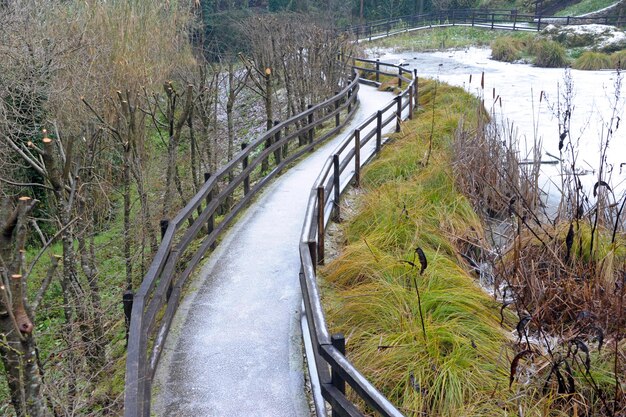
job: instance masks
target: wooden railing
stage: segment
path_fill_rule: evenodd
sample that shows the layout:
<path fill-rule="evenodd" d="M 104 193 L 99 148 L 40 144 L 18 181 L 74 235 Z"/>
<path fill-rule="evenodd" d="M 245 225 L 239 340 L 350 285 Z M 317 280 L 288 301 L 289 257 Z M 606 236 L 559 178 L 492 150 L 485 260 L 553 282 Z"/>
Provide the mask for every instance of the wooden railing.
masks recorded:
<path fill-rule="evenodd" d="M 596 23 L 621 27 L 626 26 L 626 17 L 618 14 L 612 15 L 592 17 L 558 16 L 546 16 L 530 14 L 521 14 L 516 10 L 488 9 L 455 9 L 421 14 L 401 16 L 383 20 L 379 20 L 346 28 L 359 39 L 369 39 L 397 34 L 416 29 L 440 26 L 449 26 L 460 25 L 493 29 L 538 31 L 549 24 L 568 25 L 575 25 Z"/>
<path fill-rule="evenodd" d="M 205 182 L 198 192 L 180 212 L 171 220 L 162 221 L 162 241 L 147 274 L 133 299 L 131 294 L 125 294 L 124 303 L 127 311 L 132 303 L 127 350 L 124 417 L 150 417 L 151 386 L 162 349 L 179 302 L 183 286 L 210 248 L 214 247 L 218 239 L 224 231 L 263 187 L 289 164 L 310 151 L 317 145 L 336 134 L 352 116 L 355 111 L 359 85 L 356 71 L 344 89 L 333 97 L 275 126 L 259 138 L 242 148 L 229 163 L 213 174 L 205 174 Z"/>
<path fill-rule="evenodd" d="M 316 274 L 316 266 L 325 262 L 325 232 L 327 224 L 331 219 L 339 221 L 341 195 L 349 183 L 354 182 L 355 186 L 359 186 L 361 167 L 378 154 L 384 142 L 383 135 L 386 126 L 394 123 L 393 129 L 398 132 L 404 114 L 411 119 L 418 102 L 417 78 L 415 74 L 399 66 L 368 60 L 357 59 L 355 63 L 364 64 L 355 67 L 360 71 L 374 73 L 379 80 L 381 75 L 392 75 L 398 78 L 398 84 L 407 88 L 359 125 L 335 150 L 326 162 L 311 190 L 299 246 L 301 265 L 300 279 L 306 322 L 307 334 L 303 332 L 305 343 L 313 348 L 306 352 L 311 376 L 316 374 L 318 378 L 311 378 L 314 392 L 321 392 L 323 399 L 332 406 L 332 416 L 362 416 L 366 415 L 346 395 L 346 383 L 365 404 L 378 414 L 386 417 L 403 415 L 349 362 L 345 355 L 345 339 L 341 334 L 331 335 L 326 325 Z M 315 399 L 316 416 L 327 417 L 324 401 Z"/>

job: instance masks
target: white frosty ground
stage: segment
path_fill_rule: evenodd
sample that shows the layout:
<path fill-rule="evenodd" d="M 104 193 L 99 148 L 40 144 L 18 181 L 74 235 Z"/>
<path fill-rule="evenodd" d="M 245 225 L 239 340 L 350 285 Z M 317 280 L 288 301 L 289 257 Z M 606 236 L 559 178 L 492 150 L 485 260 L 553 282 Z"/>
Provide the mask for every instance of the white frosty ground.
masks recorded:
<path fill-rule="evenodd" d="M 396 53 L 389 50 L 376 50 L 370 52 L 385 62 L 396 62 L 402 59 L 417 70 L 419 76 L 431 77 L 463 88 L 472 93 L 484 96 L 486 108 L 491 108 L 493 104 L 493 92 L 502 99 L 502 108 L 499 102 L 495 108 L 504 120 L 512 122 L 517 129 L 522 142 L 520 146 L 523 154 L 530 147 L 522 145 L 525 139 L 531 147 L 535 136 L 543 140 L 544 159 L 550 159 L 545 152 L 558 156 L 559 129 L 558 123 L 548 105 L 557 103 L 559 85 L 562 89 L 565 70 L 540 68 L 522 64 L 511 64 L 490 60 L 491 50 L 482 48 L 470 48 L 465 50 L 430 53 L 416 53 L 410 52 Z M 571 70 L 574 89 L 574 109 L 572 115 L 572 138 L 580 138 L 579 157 L 579 167 L 591 173 L 580 178 L 588 193 L 597 180 L 597 170 L 600 158 L 600 138 L 606 137 L 608 124 L 613 112 L 616 75 L 616 71 L 585 71 Z M 626 126 L 621 126 L 615 131 L 608 155 L 608 161 L 613 167 L 612 180 L 617 198 L 623 194 L 626 177 Z M 555 165 L 542 165 L 544 191 L 554 197 L 556 184 L 560 184 Z M 617 101 L 616 116 L 623 119 L 626 85 L 622 89 L 622 97 Z M 485 89 L 480 90 L 481 72 L 485 72 Z M 538 101 L 542 90 L 549 100 Z"/>
<path fill-rule="evenodd" d="M 301 346 L 300 315 L 301 296 L 299 282 L 299 259 L 298 244 L 310 189 L 327 157 L 350 130 L 389 101 L 392 96 L 362 85 L 359 92 L 360 106 L 349 128 L 273 182 L 230 230 L 195 280 L 178 310 L 159 365 L 153 390 L 153 413 L 160 416 L 203 416 L 298 417 L 310 415 L 304 385 L 303 359 Z"/>

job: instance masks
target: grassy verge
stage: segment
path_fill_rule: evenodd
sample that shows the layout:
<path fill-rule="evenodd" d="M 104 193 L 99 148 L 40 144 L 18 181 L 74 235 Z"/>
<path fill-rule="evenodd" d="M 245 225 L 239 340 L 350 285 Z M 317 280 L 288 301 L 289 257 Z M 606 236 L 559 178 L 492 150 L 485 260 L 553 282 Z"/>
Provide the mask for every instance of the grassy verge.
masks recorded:
<path fill-rule="evenodd" d="M 511 31 L 489 30 L 477 28 L 457 26 L 453 27 L 428 29 L 415 32 L 411 32 L 395 36 L 374 41 L 368 44 L 369 47 L 374 48 L 378 47 L 387 48 L 392 48 L 398 52 L 407 51 L 428 51 L 455 48 L 462 48 L 472 46 L 486 46 L 490 45 L 492 41 L 501 37 L 510 36 L 522 38 L 528 37 L 528 33 L 516 32 L 511 35 Z"/>
<path fill-rule="evenodd" d="M 557 12 L 555 16 L 577 16 L 595 11 L 600 10 L 611 5 L 616 2 L 613 0 L 582 0 L 582 1 L 567 7 Z"/>
<path fill-rule="evenodd" d="M 502 412 L 500 389 L 506 387 L 509 363 L 506 352 L 507 330 L 500 325 L 499 306 L 477 286 L 458 255 L 465 246 L 464 242 L 482 239 L 482 225 L 468 200 L 457 190 L 451 169 L 450 150 L 452 138 L 460 119 L 472 120 L 477 117 L 478 100 L 459 89 L 422 80 L 420 84 L 422 112 L 416 120 L 406 123 L 397 138 L 366 171 L 363 180 L 364 195 L 360 200 L 360 212 L 344 226 L 347 245 L 338 258 L 323 270 L 325 295 L 329 319 L 334 331 L 340 331 L 347 335 L 349 358 L 407 415 L 496 415 Z M 425 163 L 432 132 L 432 153 Z M 419 261 L 420 250 L 428 265 Z"/>

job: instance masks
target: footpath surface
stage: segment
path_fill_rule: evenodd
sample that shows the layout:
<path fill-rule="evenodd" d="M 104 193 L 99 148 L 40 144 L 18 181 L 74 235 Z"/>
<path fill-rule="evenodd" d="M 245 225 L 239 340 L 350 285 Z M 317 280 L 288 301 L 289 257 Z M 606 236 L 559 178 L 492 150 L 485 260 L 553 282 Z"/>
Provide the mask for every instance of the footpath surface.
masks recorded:
<path fill-rule="evenodd" d="M 190 287 L 175 316 L 154 381 L 152 408 L 154 415 L 184 417 L 188 416 L 293 417 L 311 416 L 304 381 L 304 366 L 300 325 L 301 306 L 298 243 L 310 190 L 325 161 L 339 143 L 359 124 L 391 99 L 391 95 L 362 85 L 359 92 L 360 104 L 352 121 L 338 136 L 321 147 L 271 184 L 228 232 Z"/>

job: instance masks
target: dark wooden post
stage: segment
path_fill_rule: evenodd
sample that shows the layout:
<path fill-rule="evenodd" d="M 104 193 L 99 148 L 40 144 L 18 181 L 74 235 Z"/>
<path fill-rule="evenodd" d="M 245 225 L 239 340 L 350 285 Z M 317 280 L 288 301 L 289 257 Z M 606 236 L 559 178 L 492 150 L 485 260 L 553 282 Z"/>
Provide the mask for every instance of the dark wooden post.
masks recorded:
<path fill-rule="evenodd" d="M 123 308 L 125 317 L 126 331 L 126 347 L 128 347 L 128 343 L 130 323 L 132 311 L 133 302 L 134 298 L 134 294 L 132 290 L 128 290 L 123 293 Z"/>
<path fill-rule="evenodd" d="M 318 213 L 318 227 L 317 262 L 320 266 L 324 264 L 324 248 L 325 244 L 324 239 L 325 238 L 324 234 L 325 206 L 325 189 L 323 185 L 317 187 Z"/>
<path fill-rule="evenodd" d="M 377 117 L 376 136 L 376 145 L 375 147 L 376 153 L 379 153 L 381 149 L 382 143 L 382 111 L 378 109 L 377 113 Z"/>
<path fill-rule="evenodd" d="M 341 193 L 340 184 L 340 170 L 339 155 L 335 153 L 332 158 L 333 162 L 333 185 L 334 195 L 333 202 L 334 208 L 333 219 L 336 223 L 340 223 L 340 197 Z"/>
<path fill-rule="evenodd" d="M 344 380 L 341 377 L 339 373 L 333 368 L 331 372 L 331 382 L 334 388 L 335 388 L 343 394 L 345 394 L 346 385 Z M 342 355 L 345 355 L 345 338 L 343 334 L 340 333 L 331 335 L 331 340 L 332 346 L 338 350 Z M 332 417 L 338 417 L 340 416 L 339 412 L 332 410 Z"/>
<path fill-rule="evenodd" d="M 409 92 L 408 90 L 409 96 L 409 107 L 408 105 L 409 113 L 408 118 L 411 119 L 413 119 L 413 108 L 414 110 L 413 103 L 414 96 L 413 93 L 413 88 L 409 88 Z"/>
<path fill-rule="evenodd" d="M 375 73 L 376 78 L 376 82 L 380 82 L 380 59 L 376 59 L 376 75 Z"/>
<path fill-rule="evenodd" d="M 471 25 L 473 28 L 475 21 L 475 10 L 472 10 L 472 16 Z"/>
<path fill-rule="evenodd" d="M 516 29 L 517 16 L 517 12 L 515 12 L 513 18 L 514 16 L 513 27 L 514 32 Z"/>
<path fill-rule="evenodd" d="M 207 234 L 209 235 L 213 232 L 214 228 L 214 215 L 212 212 L 207 221 Z M 214 191 L 213 188 L 212 188 L 207 195 L 206 200 L 206 205 L 208 206 L 211 202 L 213 198 Z M 204 173 L 204 178 L 205 182 L 209 181 L 211 177 L 211 173 Z M 215 248 L 215 243 L 214 242 L 211 246 L 211 250 Z"/>
<path fill-rule="evenodd" d="M 311 112 L 308 116 L 308 122 L 309 126 L 308 135 L 309 144 L 312 144 L 314 139 L 314 127 L 312 126 L 314 121 L 314 112 Z M 314 106 L 310 104 L 309 103 L 308 108 L 309 110 Z"/>
<path fill-rule="evenodd" d="M 339 112 L 340 100 L 338 97 L 335 102 L 335 111 L 337 112 L 335 116 L 335 120 L 336 126 L 337 128 L 340 124 L 340 116 Z M 335 96 L 337 96 L 339 93 L 340 92 L 335 92 Z"/>
<path fill-rule="evenodd" d="M 348 107 L 348 114 L 352 113 L 351 112 L 352 107 L 351 98 L 352 94 L 352 90 L 349 90 L 347 95 Z"/>
<path fill-rule="evenodd" d="M 308 244 L 309 252 L 311 257 L 314 270 L 314 272 L 316 271 L 317 261 L 317 242 L 313 241 L 308 241 L 307 244 Z"/>
<path fill-rule="evenodd" d="M 398 84 L 399 88 L 402 88 L 402 68 L 400 65 L 398 68 Z"/>
<path fill-rule="evenodd" d="M 355 187 L 360 187 L 360 165 L 361 137 L 361 133 L 360 129 L 355 129 L 354 137 L 355 139 L 355 157 L 354 155 L 355 161 Z"/>
<path fill-rule="evenodd" d="M 276 150 L 274 152 L 275 161 L 276 165 L 280 164 L 282 160 L 282 147 L 278 146 Z M 280 129 L 275 133 L 274 138 L 274 144 L 275 144 L 279 143 L 281 138 Z M 275 128 L 280 122 L 278 120 L 274 120 L 273 124 Z"/>
<path fill-rule="evenodd" d="M 419 106 L 419 95 L 418 84 L 419 80 L 417 74 L 417 69 L 414 69 L 414 105 L 416 110 Z"/>
<path fill-rule="evenodd" d="M 538 18 L 537 25 L 537 30 L 540 31 L 541 29 L 541 14 Z"/>
<path fill-rule="evenodd" d="M 396 102 L 397 100 L 396 120 L 396 132 L 400 132 L 401 128 L 401 121 L 402 113 L 401 115 L 402 109 L 402 96 L 400 95 L 395 97 Z"/>
<path fill-rule="evenodd" d="M 243 183 L 244 195 L 244 196 L 248 194 L 250 185 L 249 184 L 249 176 L 245 176 Z M 242 171 L 245 171 L 248 166 L 248 155 L 247 155 L 243 158 L 242 165 Z M 247 143 L 242 143 L 241 146 L 242 151 L 246 149 L 248 145 Z"/>
<path fill-rule="evenodd" d="M 163 239 L 169 225 L 169 220 L 167 219 L 161 219 L 160 221 L 160 225 L 161 239 Z"/>

